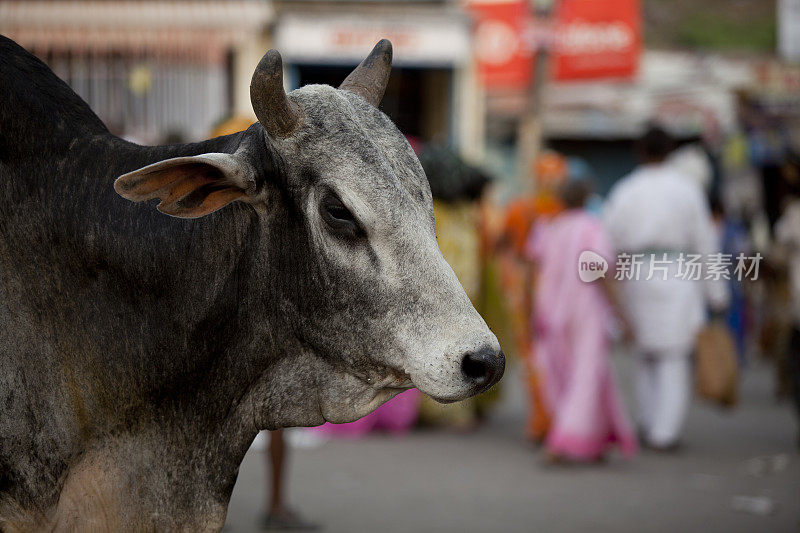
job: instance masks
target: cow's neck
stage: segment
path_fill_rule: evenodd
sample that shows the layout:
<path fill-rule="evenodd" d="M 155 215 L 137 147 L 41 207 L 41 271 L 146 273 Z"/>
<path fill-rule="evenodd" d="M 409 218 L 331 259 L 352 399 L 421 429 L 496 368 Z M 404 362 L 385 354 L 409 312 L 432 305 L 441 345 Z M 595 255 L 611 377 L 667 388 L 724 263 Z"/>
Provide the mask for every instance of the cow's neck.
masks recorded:
<path fill-rule="evenodd" d="M 122 274 L 136 277 L 128 280 L 139 290 L 158 297 L 150 305 L 169 307 L 172 315 L 188 325 L 193 320 L 202 320 L 209 306 L 216 303 L 226 284 L 243 282 L 241 268 L 248 269 L 243 256 L 254 246 L 259 230 L 257 216 L 251 207 L 241 204 L 233 204 L 208 216 L 191 220 L 170 217 L 156 211 L 154 203 L 133 204 L 119 197 L 113 190 L 113 181 L 121 174 L 170 158 L 213 152 L 234 152 L 241 133 L 198 143 L 152 147 L 134 145 L 109 136 L 92 139 L 82 145 L 85 156 L 74 158 L 78 166 L 94 164 L 95 168 L 87 177 L 98 181 L 88 184 L 85 191 L 70 190 L 69 186 L 63 187 L 63 196 L 77 196 L 76 209 L 63 221 L 82 242 L 77 243 L 102 254 L 109 268 L 120 268 Z"/>

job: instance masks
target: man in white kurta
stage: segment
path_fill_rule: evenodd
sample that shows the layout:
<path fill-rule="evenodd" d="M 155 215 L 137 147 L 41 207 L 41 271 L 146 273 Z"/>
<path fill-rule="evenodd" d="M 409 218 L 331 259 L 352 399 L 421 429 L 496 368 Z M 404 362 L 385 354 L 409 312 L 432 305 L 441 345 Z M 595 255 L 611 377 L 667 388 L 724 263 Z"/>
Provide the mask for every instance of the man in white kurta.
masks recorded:
<path fill-rule="evenodd" d="M 707 303 L 714 311 L 722 311 L 727 304 L 728 292 L 724 282 L 705 280 L 705 270 L 697 281 L 680 271 L 687 268 L 686 258 L 701 253 L 704 259 L 716 251 L 716 237 L 706 199 L 699 183 L 682 175 L 677 167 L 663 162 L 670 146 L 669 136 L 657 127 L 647 133 L 639 145 L 644 164 L 618 182 L 610 193 L 604 212 L 604 221 L 618 254 L 641 254 L 638 273 L 630 268 L 621 285 L 621 297 L 631 323 L 638 362 L 636 386 L 639 406 L 639 425 L 644 444 L 658 449 L 670 449 L 678 443 L 691 397 L 691 356 L 696 336 L 705 319 Z"/>

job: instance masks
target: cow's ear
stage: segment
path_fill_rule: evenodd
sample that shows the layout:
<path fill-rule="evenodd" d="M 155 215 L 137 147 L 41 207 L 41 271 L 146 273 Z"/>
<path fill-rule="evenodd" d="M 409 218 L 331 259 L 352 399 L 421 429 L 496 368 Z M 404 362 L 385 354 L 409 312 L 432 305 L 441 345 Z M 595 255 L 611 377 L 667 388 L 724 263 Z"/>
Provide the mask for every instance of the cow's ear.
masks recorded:
<path fill-rule="evenodd" d="M 172 216 L 184 218 L 197 218 L 217 210 L 235 200 L 245 200 L 255 194 L 256 186 L 254 169 L 235 155 L 223 153 L 208 153 L 195 156 L 173 158 L 153 164 L 123 175 L 116 179 L 114 186 L 116 192 L 126 199 L 136 202 L 151 200 L 157 198 L 161 200 L 157 207 L 159 211 Z"/>

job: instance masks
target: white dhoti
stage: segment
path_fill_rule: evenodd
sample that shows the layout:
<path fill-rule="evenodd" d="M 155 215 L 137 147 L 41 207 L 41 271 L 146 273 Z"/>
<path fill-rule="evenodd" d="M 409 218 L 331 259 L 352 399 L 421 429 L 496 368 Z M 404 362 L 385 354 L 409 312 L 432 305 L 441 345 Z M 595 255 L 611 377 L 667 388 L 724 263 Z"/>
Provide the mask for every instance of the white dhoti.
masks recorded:
<path fill-rule="evenodd" d="M 653 352 L 643 352 L 638 354 L 636 387 L 639 410 L 637 419 L 641 435 L 649 445 L 661 448 L 668 448 L 678 442 L 684 426 L 691 398 L 691 374 L 690 348 L 659 353 Z"/>
<path fill-rule="evenodd" d="M 623 287 L 622 294 L 630 319 L 636 341 L 634 349 L 638 357 L 636 383 L 637 398 L 639 407 L 638 421 L 641 434 L 648 445 L 664 448 L 677 444 L 683 428 L 691 399 L 691 356 L 696 335 L 703 323 L 705 314 L 702 282 L 676 279 L 671 271 L 667 280 L 657 278 L 626 282 Z"/>

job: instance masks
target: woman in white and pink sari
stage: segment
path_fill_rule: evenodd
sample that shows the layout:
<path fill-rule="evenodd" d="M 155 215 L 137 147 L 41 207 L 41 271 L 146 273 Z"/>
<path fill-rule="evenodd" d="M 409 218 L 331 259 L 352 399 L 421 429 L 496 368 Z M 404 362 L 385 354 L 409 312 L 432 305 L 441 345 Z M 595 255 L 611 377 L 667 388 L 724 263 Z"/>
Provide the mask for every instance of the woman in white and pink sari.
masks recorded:
<path fill-rule="evenodd" d="M 546 396 L 554 420 L 545 442 L 546 458 L 550 461 L 600 461 L 613 445 L 618 445 L 622 454 L 628 458 L 637 451 L 637 442 L 619 392 L 610 358 L 609 324 L 615 299 L 610 280 L 604 277 L 588 282 L 581 281 L 579 274 L 579 258 L 584 251 L 591 251 L 605 259 L 611 270 L 608 275 L 613 278 L 613 252 L 601 222 L 583 208 L 591 189 L 585 181 L 569 181 L 561 190 L 566 210 L 549 221 L 535 225 L 528 239 L 526 253 L 536 267 L 536 277 L 533 320 L 534 340 L 534 362 L 545 376 Z M 621 323 L 627 324 L 620 313 Z"/>

